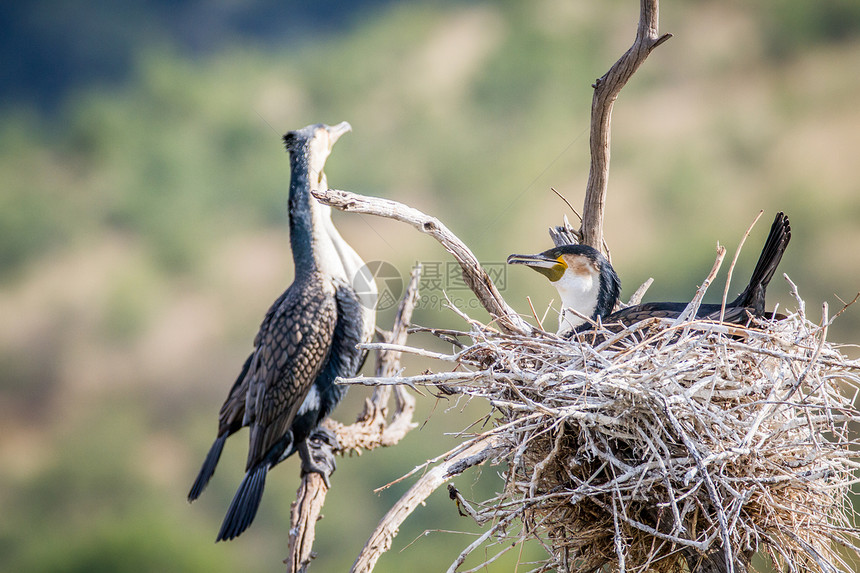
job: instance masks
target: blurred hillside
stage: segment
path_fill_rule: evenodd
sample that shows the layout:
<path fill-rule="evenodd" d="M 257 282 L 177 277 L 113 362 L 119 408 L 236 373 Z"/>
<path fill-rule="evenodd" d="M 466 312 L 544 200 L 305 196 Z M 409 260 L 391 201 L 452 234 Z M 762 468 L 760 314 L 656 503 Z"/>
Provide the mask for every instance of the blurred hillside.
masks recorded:
<path fill-rule="evenodd" d="M 487 263 L 499 264 L 512 252 L 537 252 L 550 245 L 546 231 L 568 210 L 549 188 L 553 186 L 579 208 L 587 175 L 590 86 L 632 42 L 638 5 L 630 1 L 542 0 L 538 2 L 360 2 L 344 13 L 322 2 L 312 14 L 295 6 L 271 11 L 254 1 L 206 4 L 139 1 L 121 14 L 101 2 L 9 4 L 0 10 L 3 92 L 0 126 L 0 520 L 0 571 L 277 571 L 286 552 L 289 505 L 298 484 L 298 463 L 286 463 L 270 476 L 263 507 L 253 527 L 234 543 L 211 543 L 244 467 L 245 433 L 233 441 L 205 495 L 190 507 L 184 498 L 215 431 L 217 409 L 239 369 L 266 308 L 292 280 L 285 207 L 289 173 L 279 135 L 310 123 L 349 120 L 355 131 L 339 141 L 326 169 L 331 186 L 400 200 L 438 216 Z M 606 235 L 627 296 L 652 275 L 651 301 L 688 298 L 711 267 L 717 240 L 733 249 L 760 208 L 766 211 L 741 256 L 732 293 L 744 286 L 775 210 L 790 215 L 794 236 L 781 267 L 797 284 L 815 321 L 825 300 L 833 313 L 860 290 L 860 73 L 860 5 L 853 0 L 729 2 L 663 1 L 660 30 L 676 36 L 654 52 L 623 92 L 615 109 Z M 451 402 L 419 397 L 421 426 L 395 448 L 341 461 L 318 533 L 318 572 L 346 569 L 378 519 L 409 484 L 408 480 L 378 495 L 372 492 L 455 442 L 444 433 L 463 430 L 487 412 L 483 404 Z M 477 319 L 486 317 L 458 284 L 445 278 L 447 256 L 432 240 L 405 226 L 372 218 L 336 214 L 336 224 L 366 260 L 388 260 L 404 273 L 419 259 L 441 276 L 427 285 L 416 322 L 430 326 L 461 326 L 451 312 L 440 310 L 441 287 Z M 377 571 L 439 571 L 472 539 L 448 530 L 476 531 L 441 492 L 407 522 Z M 508 302 L 526 313 L 526 293 L 543 310 L 555 291 L 526 269 L 510 269 L 501 283 Z M 479 497 L 501 486 L 494 467 L 456 480 L 465 495 Z M 831 328 L 830 339 L 855 344 L 860 340 L 860 310 L 852 306 Z M 794 310 L 786 283 L 778 278 L 770 287 L 769 302 Z M 359 389 L 336 412 L 341 421 L 351 422 L 364 396 Z M 408 372 L 440 365 L 407 360 Z M 492 570 L 511 571 L 517 554 Z M 718 280 L 707 300 L 718 300 L 723 286 Z M 519 558 L 541 553 L 530 547 Z"/>

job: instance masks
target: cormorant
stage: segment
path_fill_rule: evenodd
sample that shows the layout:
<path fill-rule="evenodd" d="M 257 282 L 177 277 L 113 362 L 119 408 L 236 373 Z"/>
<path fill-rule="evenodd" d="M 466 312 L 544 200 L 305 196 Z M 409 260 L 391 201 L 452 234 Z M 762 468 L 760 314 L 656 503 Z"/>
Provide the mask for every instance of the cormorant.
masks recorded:
<path fill-rule="evenodd" d="M 371 340 L 375 326 L 375 284 L 357 253 L 342 238 L 331 221 L 331 208 L 317 203 L 309 191 L 326 185 L 323 168 L 334 144 L 341 135 L 352 129 L 346 121 L 333 127 L 318 124 L 287 133 L 283 139 L 290 155 L 291 173 L 289 200 L 290 240 L 295 269 L 295 281 L 274 303 L 265 315 L 254 343 L 254 350 L 247 359 L 219 414 L 219 431 L 188 497 L 190 502 L 197 498 L 213 474 L 226 439 L 245 425 L 250 427 L 250 436 L 246 474 L 235 494 L 216 541 L 232 539 L 244 531 L 256 516 L 269 469 L 298 451 L 302 461 L 302 472 L 319 472 L 328 484 L 328 476 L 334 469 L 333 449 L 337 438 L 318 426 L 341 399 L 346 390 L 334 384 L 334 378 L 355 376 L 367 353 L 356 348 L 356 344 Z M 357 294 L 352 283 L 361 271 L 362 295 Z"/>
<path fill-rule="evenodd" d="M 565 245 L 534 255 L 511 255 L 507 262 L 525 264 L 547 276 L 558 290 L 561 297 L 562 311 L 559 318 L 559 335 L 573 330 L 582 331 L 590 329 L 592 325 L 566 309 L 571 308 L 593 320 L 600 318 L 604 324 L 618 323 L 628 325 L 653 317 L 677 318 L 689 303 L 682 302 L 652 302 L 635 305 L 612 312 L 620 292 L 620 284 L 610 263 L 594 249 L 581 245 Z M 747 286 L 736 299 L 726 304 L 723 321 L 744 325 L 750 316 L 765 317 L 765 291 L 773 276 L 792 235 L 788 217 L 780 211 L 775 217 L 767 239 Z M 719 320 L 721 304 L 700 304 L 696 317 L 700 319 Z"/>

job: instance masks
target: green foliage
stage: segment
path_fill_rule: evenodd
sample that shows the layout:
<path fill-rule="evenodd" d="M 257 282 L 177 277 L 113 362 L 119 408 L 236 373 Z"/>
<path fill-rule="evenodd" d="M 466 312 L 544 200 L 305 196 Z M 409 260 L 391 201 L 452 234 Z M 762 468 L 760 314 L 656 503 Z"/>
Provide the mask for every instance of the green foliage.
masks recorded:
<path fill-rule="evenodd" d="M 57 453 L 53 463 L 25 483 L 9 485 L 17 493 L 4 504 L 4 526 L 0 528 L 0 546 L 9 546 L 0 562 L 4 570 L 66 573 L 127 571 L 131 572 L 184 571 L 235 571 L 230 561 L 204 550 L 203 531 L 191 529 L 186 515 L 176 513 L 172 503 L 164 498 L 165 492 L 147 482 L 136 466 L 147 461 L 135 459 L 140 437 L 149 432 L 135 404 L 116 402 L 108 409 L 97 409 L 98 413 L 64 437 L 56 439 Z"/>
<path fill-rule="evenodd" d="M 757 10 L 767 36 L 768 46 L 774 57 L 781 59 L 799 55 L 804 51 L 820 43 L 833 43 L 858 38 L 860 34 L 860 4 L 854 0 L 828 0 L 823 2 L 768 0 L 757 4 Z"/>
<path fill-rule="evenodd" d="M 37 257 L 68 238 L 75 223 L 64 216 L 68 211 L 56 209 L 58 203 L 71 206 L 70 198 L 66 196 L 68 182 L 62 172 L 61 159 L 49 141 L 42 139 L 43 125 L 39 118 L 23 110 L 3 119 L 0 125 L 0 171 L 3 175 L 2 191 L 0 195 L 0 279 L 19 269 L 32 257 Z"/>
<path fill-rule="evenodd" d="M 14 570 L 36 573 L 109 573 L 120 571 L 132 573 L 142 573 L 216 571 L 234 571 L 238 567 L 224 562 L 223 557 L 212 551 L 208 551 L 200 544 L 188 544 L 187 529 L 181 526 L 165 526 L 171 518 L 167 512 L 154 513 L 141 506 L 136 512 L 125 519 L 104 519 L 99 521 L 90 529 L 67 532 L 44 538 L 38 547 L 34 547 L 15 564 Z"/>

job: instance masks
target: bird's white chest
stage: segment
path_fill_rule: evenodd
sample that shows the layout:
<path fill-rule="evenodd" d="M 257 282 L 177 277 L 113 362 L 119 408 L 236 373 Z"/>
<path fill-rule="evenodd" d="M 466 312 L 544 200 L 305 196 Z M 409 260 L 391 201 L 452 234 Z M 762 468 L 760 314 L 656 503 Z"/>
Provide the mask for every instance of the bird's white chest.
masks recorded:
<path fill-rule="evenodd" d="M 565 332 L 584 323 L 584 320 L 568 309 L 573 309 L 584 316 L 591 317 L 594 313 L 597 306 L 600 285 L 598 275 L 590 273 L 565 273 L 554 285 L 559 292 L 562 308 L 559 315 L 559 323 L 558 334 Z"/>
<path fill-rule="evenodd" d="M 323 219 L 322 208 L 318 203 L 312 206 L 313 212 L 313 221 L 312 232 L 314 247 L 317 254 L 317 263 L 321 272 L 325 275 L 338 278 L 347 281 L 351 279 L 347 274 L 342 261 L 334 244 L 330 235 L 326 230 L 326 223 Z"/>

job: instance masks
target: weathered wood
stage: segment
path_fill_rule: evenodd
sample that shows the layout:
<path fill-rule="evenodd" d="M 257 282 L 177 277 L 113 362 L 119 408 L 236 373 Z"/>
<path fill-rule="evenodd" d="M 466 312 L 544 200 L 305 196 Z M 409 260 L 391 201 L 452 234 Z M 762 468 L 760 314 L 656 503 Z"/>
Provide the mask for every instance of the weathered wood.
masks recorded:
<path fill-rule="evenodd" d="M 416 424 L 411 421 L 415 407 L 415 399 L 402 384 L 393 386 L 395 409 L 390 422 L 386 421 L 388 410 L 388 404 L 392 391 L 392 385 L 375 386 L 371 398 L 365 401 L 365 407 L 354 424 L 346 427 L 333 421 L 329 424 L 337 433 L 341 450 L 345 452 L 355 450 L 371 450 L 377 447 L 386 447 L 396 445 Z M 392 331 L 379 333 L 387 345 L 405 345 L 413 311 L 419 297 L 418 288 L 422 268 L 418 265 L 412 271 L 410 282 L 398 308 Z M 377 348 L 377 358 L 375 378 L 393 378 L 400 369 L 401 352 L 384 348 Z"/>
<path fill-rule="evenodd" d="M 610 129 L 612 109 L 620 91 L 651 52 L 658 46 L 670 38 L 671 34 L 658 35 L 659 13 L 658 0 L 640 0 L 640 18 L 634 43 L 616 63 L 610 68 L 608 72 L 593 84 L 594 90 L 591 114 L 590 145 L 591 159 L 588 181 L 586 191 L 580 235 L 583 243 L 599 250 L 603 248 L 603 224 L 609 174 L 611 133 Z"/>
<path fill-rule="evenodd" d="M 599 249 L 603 248 L 603 220 L 608 178 L 611 111 L 618 93 L 652 50 L 671 36 L 658 36 L 658 0 L 641 0 L 639 25 L 634 44 L 603 77 L 596 81 L 592 108 L 591 145 L 592 160 L 580 234 L 582 242 Z M 418 230 L 435 238 L 460 264 L 465 282 L 501 329 L 508 333 L 529 334 L 534 331 L 504 300 L 474 255 L 463 242 L 438 220 L 418 210 L 391 200 L 363 196 L 345 191 L 330 189 L 313 191 L 315 197 L 323 203 L 344 211 L 380 216 L 408 223 Z M 451 477 L 474 465 L 481 463 L 499 451 L 494 439 L 488 434 L 426 473 L 389 511 L 379 524 L 355 561 L 352 572 L 371 572 L 380 555 L 388 550 L 401 524 L 431 493 Z M 379 415 L 369 408 L 365 410 L 371 418 Z M 384 341 L 399 344 L 393 337 Z M 378 392 L 386 391 L 383 385 Z"/>
<path fill-rule="evenodd" d="M 504 300 L 496 287 L 471 250 L 439 220 L 416 209 L 392 200 L 366 196 L 342 190 L 329 189 L 327 190 L 312 190 L 312 194 L 323 203 L 343 211 L 373 215 L 408 223 L 418 230 L 435 238 L 454 258 L 460 264 L 465 282 L 476 296 L 485 309 L 504 331 L 521 334 L 532 333 L 532 327 L 518 315 Z"/>
<path fill-rule="evenodd" d="M 309 473 L 304 476 L 298 490 L 296 499 L 291 506 L 291 517 L 289 541 L 289 557 L 283 561 L 287 566 L 287 573 L 303 573 L 314 556 L 312 550 L 315 533 L 315 525 L 319 518 L 323 507 L 328 489 L 321 475 L 314 473 Z"/>
<path fill-rule="evenodd" d="M 423 504 L 429 495 L 452 477 L 461 473 L 470 467 L 481 464 L 498 452 L 498 439 L 493 435 L 485 435 L 457 454 L 450 457 L 423 475 L 384 516 L 362 549 L 352 568 L 350 573 L 367 573 L 372 571 L 379 557 L 391 547 L 392 541 L 402 523 L 419 505 Z"/>

